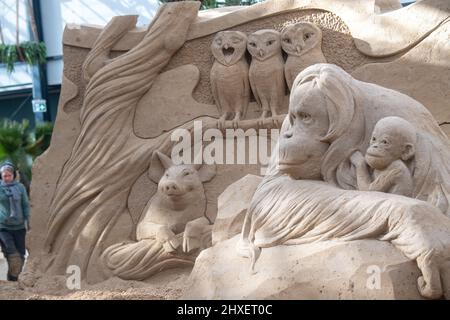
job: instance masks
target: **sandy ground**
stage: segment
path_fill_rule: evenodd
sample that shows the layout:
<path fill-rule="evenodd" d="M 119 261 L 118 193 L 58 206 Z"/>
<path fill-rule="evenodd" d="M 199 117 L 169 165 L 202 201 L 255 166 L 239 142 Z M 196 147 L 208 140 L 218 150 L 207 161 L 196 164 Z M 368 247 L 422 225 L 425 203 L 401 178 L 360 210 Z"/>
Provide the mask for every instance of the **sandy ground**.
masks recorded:
<path fill-rule="evenodd" d="M 29 271 L 25 270 L 20 277 L 20 281 L 16 283 L 5 281 L 7 269 L 6 261 L 0 258 L 0 300 L 175 300 L 181 298 L 184 292 L 187 288 L 187 282 L 191 269 L 174 269 L 163 272 L 145 282 L 133 281 L 125 281 L 118 278 L 113 278 L 101 283 L 93 285 L 81 284 L 81 290 L 68 290 L 65 277 L 49 277 L 32 271 L 32 267 L 28 266 Z"/>

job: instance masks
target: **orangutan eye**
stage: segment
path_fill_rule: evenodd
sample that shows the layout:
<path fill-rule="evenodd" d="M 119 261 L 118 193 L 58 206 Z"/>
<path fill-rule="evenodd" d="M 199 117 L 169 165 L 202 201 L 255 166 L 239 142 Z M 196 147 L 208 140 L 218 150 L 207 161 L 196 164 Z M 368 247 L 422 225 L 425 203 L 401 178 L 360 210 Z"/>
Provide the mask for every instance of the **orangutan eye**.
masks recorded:
<path fill-rule="evenodd" d="M 289 120 L 291 125 L 293 125 L 294 121 L 295 121 L 296 117 L 294 114 L 290 113 L 289 116 Z"/>
<path fill-rule="evenodd" d="M 312 118 L 310 117 L 312 116 L 306 113 L 302 112 L 300 114 L 299 112 L 299 117 L 303 122 L 307 123 L 311 122 Z"/>

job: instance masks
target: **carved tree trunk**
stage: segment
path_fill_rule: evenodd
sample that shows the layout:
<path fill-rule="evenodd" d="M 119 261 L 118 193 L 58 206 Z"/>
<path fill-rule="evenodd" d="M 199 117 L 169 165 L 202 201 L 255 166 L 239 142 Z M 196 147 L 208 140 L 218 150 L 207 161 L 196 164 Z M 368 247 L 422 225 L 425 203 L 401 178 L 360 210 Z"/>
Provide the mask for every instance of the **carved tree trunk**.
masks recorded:
<path fill-rule="evenodd" d="M 84 102 L 80 115 L 81 131 L 72 151 L 70 158 L 64 167 L 51 207 L 45 246 L 51 258 L 48 268 L 51 273 L 64 274 L 68 265 L 77 265 L 81 268 L 83 278 L 88 277 L 87 271 L 90 261 L 101 252 L 102 243 L 119 216 L 127 210 L 126 205 L 131 186 L 148 168 L 151 155 L 166 140 L 170 139 L 167 134 L 152 140 L 138 139 L 133 132 L 133 120 L 136 106 L 142 96 L 149 90 L 158 74 L 169 61 L 174 53 L 184 44 L 189 27 L 196 17 L 199 6 L 199 2 L 182 2 L 162 6 L 141 43 L 127 53 L 113 60 L 104 66 L 98 64 L 98 57 L 106 54 L 99 46 L 106 46 L 110 50 L 124 30 L 116 25 L 122 20 L 112 21 L 98 39 L 93 50 L 94 57 L 88 57 L 88 63 L 84 65 L 85 77 L 90 80 L 86 90 Z M 130 24 L 126 22 L 126 28 L 131 28 Z"/>

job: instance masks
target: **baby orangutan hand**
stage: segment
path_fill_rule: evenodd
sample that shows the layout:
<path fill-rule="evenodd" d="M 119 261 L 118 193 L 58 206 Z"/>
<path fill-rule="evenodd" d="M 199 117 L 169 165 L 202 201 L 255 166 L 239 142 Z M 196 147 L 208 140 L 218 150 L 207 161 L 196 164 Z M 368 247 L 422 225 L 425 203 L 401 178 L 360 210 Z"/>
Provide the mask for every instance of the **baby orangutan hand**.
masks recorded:
<path fill-rule="evenodd" d="M 360 166 L 365 163 L 365 159 L 361 152 L 357 150 L 357 151 L 354 152 L 350 158 L 351 163 L 356 167 Z"/>

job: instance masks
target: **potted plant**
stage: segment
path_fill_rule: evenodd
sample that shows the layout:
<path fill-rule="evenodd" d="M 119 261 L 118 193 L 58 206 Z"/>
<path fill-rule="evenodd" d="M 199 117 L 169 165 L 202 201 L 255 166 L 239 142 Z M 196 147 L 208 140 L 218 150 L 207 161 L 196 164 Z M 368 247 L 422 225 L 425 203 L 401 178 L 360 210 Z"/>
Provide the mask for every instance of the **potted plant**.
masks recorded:
<path fill-rule="evenodd" d="M 46 62 L 46 45 L 42 42 L 27 41 L 19 44 L 20 45 L 4 44 L 0 44 L 0 63 L 5 64 L 8 72 L 10 73 L 14 71 L 14 64 L 18 62 L 24 62 L 30 65 L 35 65 L 42 64 Z"/>
<path fill-rule="evenodd" d="M 0 64 L 5 64 L 8 73 L 12 73 L 14 70 L 14 64 L 18 62 L 24 62 L 30 65 L 44 64 L 46 61 L 46 47 L 44 43 L 39 41 L 36 24 L 31 2 L 27 2 L 27 7 L 30 25 L 31 25 L 32 35 L 34 40 L 21 42 L 19 31 L 20 31 L 19 24 L 20 19 L 19 15 L 20 11 L 19 9 L 20 1 L 16 1 L 16 44 L 7 44 L 5 42 L 0 20 Z"/>

